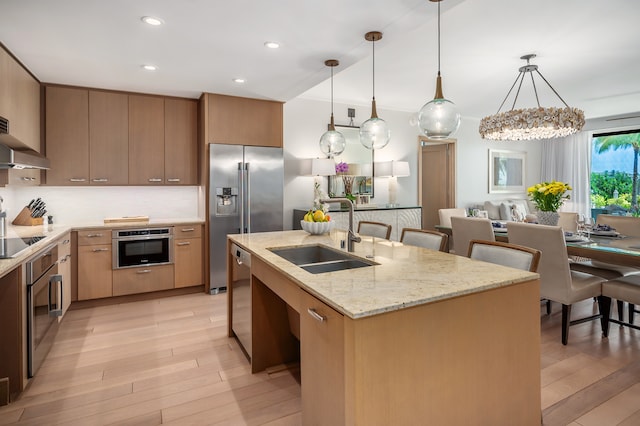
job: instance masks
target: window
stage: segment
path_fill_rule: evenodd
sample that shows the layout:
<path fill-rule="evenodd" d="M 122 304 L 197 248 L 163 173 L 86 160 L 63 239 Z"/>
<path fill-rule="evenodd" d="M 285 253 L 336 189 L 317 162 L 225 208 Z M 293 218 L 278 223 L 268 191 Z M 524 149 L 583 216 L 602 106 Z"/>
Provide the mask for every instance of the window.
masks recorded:
<path fill-rule="evenodd" d="M 638 196 L 639 184 L 638 180 L 640 147 L 640 129 L 629 131 L 595 134 L 592 140 L 591 182 L 591 192 L 592 214 L 595 218 L 599 213 L 626 215 L 630 214 L 636 216 L 640 215 L 638 207 Z"/>

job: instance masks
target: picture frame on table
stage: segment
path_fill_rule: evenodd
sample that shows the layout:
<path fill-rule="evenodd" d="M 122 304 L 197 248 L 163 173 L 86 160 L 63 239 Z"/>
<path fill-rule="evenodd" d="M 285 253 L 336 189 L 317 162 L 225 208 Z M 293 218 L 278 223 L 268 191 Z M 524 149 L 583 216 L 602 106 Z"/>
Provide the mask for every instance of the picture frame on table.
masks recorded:
<path fill-rule="evenodd" d="M 526 152 L 513 151 L 496 149 L 489 149 L 489 179 L 488 183 L 489 189 L 489 193 L 522 193 L 526 191 L 525 179 L 526 177 Z"/>

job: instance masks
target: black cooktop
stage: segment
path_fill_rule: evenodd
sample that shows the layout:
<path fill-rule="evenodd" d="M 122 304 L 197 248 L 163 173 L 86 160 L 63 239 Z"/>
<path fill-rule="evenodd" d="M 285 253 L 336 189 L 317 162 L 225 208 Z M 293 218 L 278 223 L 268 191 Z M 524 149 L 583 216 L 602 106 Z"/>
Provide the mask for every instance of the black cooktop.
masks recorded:
<path fill-rule="evenodd" d="M 33 236 L 35 237 L 23 238 L 0 238 L 0 259 L 12 258 L 23 250 L 27 248 L 31 245 L 45 238 L 45 236 Z"/>

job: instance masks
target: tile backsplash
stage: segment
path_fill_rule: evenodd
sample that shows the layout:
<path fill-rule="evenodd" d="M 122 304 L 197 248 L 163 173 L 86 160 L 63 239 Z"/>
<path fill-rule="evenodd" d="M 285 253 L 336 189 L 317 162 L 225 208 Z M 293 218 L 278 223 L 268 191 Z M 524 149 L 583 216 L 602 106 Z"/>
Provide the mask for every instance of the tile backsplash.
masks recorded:
<path fill-rule="evenodd" d="M 105 218 L 116 217 L 146 215 L 151 219 L 192 218 L 198 218 L 200 209 L 199 202 L 199 190 L 198 186 L 162 187 L 157 186 L 149 187 L 135 186 L 113 187 L 59 187 L 35 186 L 31 187 L 0 188 L 0 195 L 4 200 L 2 205 L 7 212 L 7 217 L 10 222 L 17 216 L 21 209 L 33 199 L 40 197 L 46 204 L 47 211 L 46 215 L 52 215 L 55 223 L 69 224 L 101 221 Z"/>

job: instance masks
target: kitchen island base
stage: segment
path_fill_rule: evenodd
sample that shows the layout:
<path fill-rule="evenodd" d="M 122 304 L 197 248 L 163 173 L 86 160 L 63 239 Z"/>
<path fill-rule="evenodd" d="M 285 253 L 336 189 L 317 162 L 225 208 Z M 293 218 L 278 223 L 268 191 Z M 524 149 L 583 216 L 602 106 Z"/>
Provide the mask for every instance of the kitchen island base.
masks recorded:
<path fill-rule="evenodd" d="M 253 342 L 252 372 L 261 371 L 269 366 L 289 362 L 295 354 L 294 346 L 287 336 L 289 325 L 285 323 L 287 304 L 300 314 L 300 348 L 303 424 L 310 425 L 464 424 L 485 425 L 510 424 L 529 425 L 540 424 L 541 415 L 540 378 L 540 353 L 539 280 L 531 280 L 362 318 L 352 319 L 333 309 L 261 259 L 254 257 L 252 261 L 253 327 L 261 333 L 254 333 Z M 276 340 L 259 336 L 277 336 Z"/>

